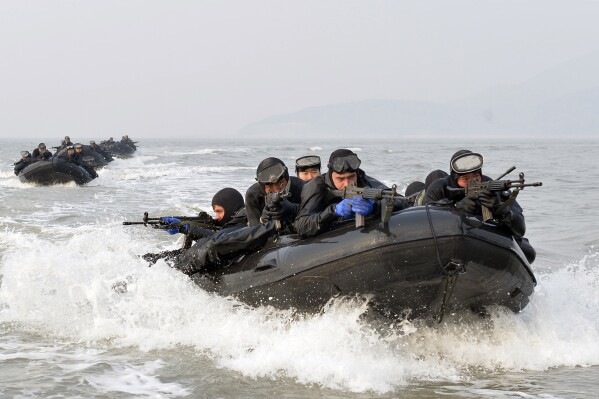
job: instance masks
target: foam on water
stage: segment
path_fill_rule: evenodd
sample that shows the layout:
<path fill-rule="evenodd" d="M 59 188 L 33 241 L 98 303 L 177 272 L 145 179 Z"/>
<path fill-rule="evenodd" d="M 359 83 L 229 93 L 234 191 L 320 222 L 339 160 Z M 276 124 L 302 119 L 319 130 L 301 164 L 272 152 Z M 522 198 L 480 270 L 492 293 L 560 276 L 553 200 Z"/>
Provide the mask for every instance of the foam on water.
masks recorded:
<path fill-rule="evenodd" d="M 252 309 L 230 298 L 224 298 L 202 291 L 185 276 L 160 262 L 150 269 L 137 255 L 157 249 L 148 238 L 148 229 L 131 233 L 112 225 L 65 227 L 60 240 L 46 240 L 37 234 L 13 231 L 0 231 L 0 239 L 7 247 L 1 261 L 0 322 L 21 326 L 24 330 L 49 334 L 71 342 L 82 342 L 92 346 L 101 343 L 120 348 L 135 347 L 145 351 L 174 348 L 181 345 L 192 347 L 218 365 L 254 378 L 291 378 L 301 383 L 360 392 L 370 390 L 378 392 L 392 391 L 415 380 L 452 381 L 467 379 L 477 370 L 536 370 L 562 366 L 599 364 L 598 256 L 596 252 L 556 272 L 540 276 L 540 284 L 531 304 L 518 316 L 499 309 L 492 310 L 490 319 L 481 320 L 467 314 L 449 316 L 441 326 L 432 326 L 419 322 L 400 324 L 368 317 L 366 300 L 359 298 L 334 301 L 318 315 L 305 315 L 264 307 Z M 151 372 L 140 373 L 146 377 L 133 377 L 139 371 L 118 364 L 89 381 L 99 386 L 109 379 L 131 394 L 156 388 Z M 166 386 L 160 389 L 175 393 L 180 387 Z M 106 392 L 115 387 L 106 383 Z M 113 377 L 124 372 L 120 380 Z"/>
<path fill-rule="evenodd" d="M 154 397 L 180 397 L 189 395 L 191 393 L 179 384 L 175 383 L 165 383 L 155 376 L 157 370 L 164 367 L 164 363 L 159 361 L 148 362 L 140 366 L 125 364 L 115 364 L 101 374 L 86 377 L 86 381 L 99 391 L 109 394 L 112 392 L 124 393 L 137 396 Z"/>

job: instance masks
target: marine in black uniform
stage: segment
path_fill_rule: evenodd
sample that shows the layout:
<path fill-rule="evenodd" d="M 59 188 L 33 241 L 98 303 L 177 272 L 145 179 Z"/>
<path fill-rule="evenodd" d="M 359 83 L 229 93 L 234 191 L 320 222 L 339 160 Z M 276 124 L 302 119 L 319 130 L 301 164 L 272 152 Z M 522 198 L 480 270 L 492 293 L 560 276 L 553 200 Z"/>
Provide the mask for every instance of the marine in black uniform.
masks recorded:
<path fill-rule="evenodd" d="M 189 245 L 194 241 L 197 243 L 188 250 L 192 251 L 196 251 L 198 247 L 204 245 L 209 238 L 215 235 L 225 234 L 247 226 L 247 219 L 245 213 L 243 196 L 236 190 L 232 188 L 223 188 L 214 195 L 212 201 L 212 207 L 216 217 L 213 219 L 208 216 L 206 222 L 201 225 L 197 224 L 192 221 L 187 222 L 178 218 L 170 217 L 163 218 L 164 221 L 173 225 L 175 227 L 165 230 L 170 234 L 182 233 L 187 235 L 186 240 L 190 240 Z M 183 249 L 171 251 L 166 251 L 156 254 L 147 254 L 142 257 L 151 263 L 155 263 L 158 259 L 163 258 L 170 260 L 183 253 Z M 205 226 L 207 223 L 222 228 L 216 231 Z"/>
<path fill-rule="evenodd" d="M 514 236 L 521 237 L 525 234 L 526 227 L 522 208 L 515 200 L 510 206 L 501 209 L 502 202 L 507 199 L 509 193 L 501 193 L 485 190 L 476 197 L 466 197 L 464 190 L 451 190 L 458 188 L 465 188 L 472 179 L 477 179 L 484 182 L 493 180 L 482 174 L 483 156 L 468 150 L 460 150 L 453 155 L 450 162 L 450 174 L 443 178 L 435 180 L 428 188 L 424 199 L 424 204 L 433 204 L 441 201 L 450 202 L 457 208 L 468 214 L 475 215 L 482 215 L 481 204 L 491 210 L 495 219 L 499 224 L 507 227 Z"/>
<path fill-rule="evenodd" d="M 64 161 L 73 163 L 79 166 L 81 166 L 82 161 L 80 156 L 77 155 L 75 151 L 75 147 L 72 145 L 70 145 L 66 147 L 66 151 L 59 155 L 57 155 L 58 158 L 64 160 Z"/>
<path fill-rule="evenodd" d="M 295 231 L 303 237 L 313 236 L 330 229 L 335 222 L 354 217 L 356 213 L 365 216 L 372 214 L 376 211 L 379 204 L 369 199 L 360 198 L 344 199 L 332 195 L 331 190 L 342 190 L 346 187 L 353 184 L 359 187 L 381 189 L 388 189 L 385 185 L 379 181 L 366 175 L 364 171 L 360 168 L 361 162 L 355 153 L 347 149 L 338 149 L 330 155 L 327 173 L 314 178 L 305 185 L 302 192 L 301 206 L 294 223 Z M 392 205 L 394 211 L 408 207 L 408 202 L 397 198 Z"/>
<path fill-rule="evenodd" d="M 36 161 L 44 160 L 48 160 L 52 157 L 52 153 L 48 150 L 47 149 L 45 143 L 41 143 L 33 150 L 32 155 L 32 159 Z"/>
<path fill-rule="evenodd" d="M 14 164 L 14 171 L 15 175 L 17 175 L 25 168 L 34 162 L 29 151 L 22 151 L 21 154 L 21 159 Z"/>
<path fill-rule="evenodd" d="M 301 200 L 301 193 L 304 181 L 294 176 L 290 176 L 287 168 L 281 159 L 270 157 L 265 159 L 257 166 L 256 177 L 257 182 L 248 188 L 245 196 L 245 200 L 248 225 L 255 226 L 272 219 L 279 219 L 285 221 L 289 227 L 294 220 L 298 211 Z M 268 193 L 281 193 L 285 198 L 276 209 L 272 210 L 265 206 Z"/>
<path fill-rule="evenodd" d="M 248 226 L 230 231 L 221 232 L 204 241 L 199 241 L 189 250 L 184 253 L 175 260 L 175 267 L 186 274 L 192 274 L 201 271 L 220 267 L 231 259 L 242 254 L 250 253 L 263 248 L 269 238 L 275 238 L 279 235 L 293 233 L 292 223 L 298 211 L 303 181 L 294 176 L 290 177 L 287 168 L 279 158 L 270 157 L 263 160 L 257 167 L 256 176 L 257 182 L 247 190 L 245 203 L 248 222 Z"/>
<path fill-rule="evenodd" d="M 113 161 L 113 157 L 107 152 L 105 151 L 92 140 L 92 141 L 89 142 L 89 148 L 102 156 L 107 162 Z"/>

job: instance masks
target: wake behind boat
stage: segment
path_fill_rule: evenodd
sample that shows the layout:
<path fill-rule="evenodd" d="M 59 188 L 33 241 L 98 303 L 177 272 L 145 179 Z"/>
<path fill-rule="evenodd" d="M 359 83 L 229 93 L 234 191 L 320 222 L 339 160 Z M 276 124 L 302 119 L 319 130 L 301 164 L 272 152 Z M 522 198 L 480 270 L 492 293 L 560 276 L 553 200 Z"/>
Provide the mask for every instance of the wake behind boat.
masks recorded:
<path fill-rule="evenodd" d="M 534 260 L 534 249 L 516 241 L 510 233 L 493 223 L 485 223 L 478 217 L 469 217 L 447 206 L 418 206 L 394 213 L 386 224 L 374 217 L 367 219 L 364 227 L 357 230 L 352 222 L 343 223 L 333 230 L 311 238 L 301 239 L 296 235 L 282 236 L 259 251 L 236 258 L 227 265 L 210 272 L 196 274 L 191 277 L 202 288 L 227 296 L 232 295 L 251 305 L 272 305 L 279 308 L 295 308 L 301 311 L 319 311 L 331 298 L 343 295 L 367 295 L 371 297 L 370 303 L 387 314 L 442 318 L 447 311 L 458 309 L 482 311 L 485 307 L 499 305 L 518 313 L 526 306 L 537 282 L 529 264 Z"/>

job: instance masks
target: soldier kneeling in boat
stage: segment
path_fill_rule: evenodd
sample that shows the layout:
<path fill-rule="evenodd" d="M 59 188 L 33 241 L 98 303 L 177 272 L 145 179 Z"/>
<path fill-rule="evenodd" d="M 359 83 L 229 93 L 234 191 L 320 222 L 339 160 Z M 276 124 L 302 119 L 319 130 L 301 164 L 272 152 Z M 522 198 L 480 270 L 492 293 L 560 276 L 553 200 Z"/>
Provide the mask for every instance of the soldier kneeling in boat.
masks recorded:
<path fill-rule="evenodd" d="M 270 157 L 263 160 L 257 167 L 256 176 L 257 182 L 246 191 L 246 210 L 248 222 L 248 226 L 230 231 L 217 233 L 205 242 L 199 242 L 175 260 L 175 267 L 186 274 L 193 274 L 197 272 L 219 267 L 228 261 L 246 253 L 253 252 L 265 246 L 269 238 L 277 239 L 279 235 L 293 233 L 293 227 L 292 223 L 298 211 L 303 181 L 293 176 L 290 177 L 286 166 L 279 158 Z"/>
<path fill-rule="evenodd" d="M 450 174 L 431 183 L 425 194 L 424 204 L 452 204 L 458 209 L 470 215 L 483 216 L 483 209 L 488 209 L 490 214 L 489 219 L 493 219 L 498 225 L 506 227 L 513 236 L 530 263 L 534 261 L 537 253 L 524 236 L 526 229 L 525 219 L 522 208 L 513 198 L 508 202 L 511 192 L 494 192 L 487 189 L 481 191 L 475 196 L 467 196 L 465 188 L 473 181 L 486 182 L 493 180 L 482 174 L 483 156 L 468 150 L 460 150 L 453 155 L 450 162 Z M 534 183 L 530 185 L 540 185 L 540 183 Z"/>
<path fill-rule="evenodd" d="M 15 175 L 18 175 L 22 170 L 28 166 L 33 162 L 32 159 L 31 154 L 27 151 L 22 151 L 21 154 L 21 159 L 14 164 L 14 171 Z"/>
<path fill-rule="evenodd" d="M 164 251 L 160 253 L 150 253 L 143 255 L 144 259 L 153 264 L 159 259 L 163 258 L 167 261 L 172 261 L 186 250 L 196 251 L 200 247 L 206 243 L 213 236 L 219 234 L 224 234 L 247 226 L 247 221 L 243 196 L 236 189 L 227 187 L 220 190 L 212 197 L 212 208 L 215 214 L 213 219 L 203 211 L 198 218 L 194 217 L 192 221 L 179 217 L 166 217 L 160 218 L 162 222 L 170 224 L 166 230 L 170 235 L 180 233 L 186 235 L 184 247 L 178 250 Z M 175 268 L 182 269 L 176 263 Z M 195 240 L 195 245 L 191 245 Z"/>
<path fill-rule="evenodd" d="M 491 181 L 491 178 L 482 174 L 483 156 L 468 150 L 460 150 L 452 156 L 450 164 L 450 175 L 433 182 L 426 192 L 424 204 L 436 203 L 444 199 L 452 201 L 456 208 L 469 214 L 482 215 L 483 206 L 490 209 L 499 224 L 507 226 L 513 235 L 520 237 L 524 235 L 526 228 L 522 208 L 515 200 L 509 207 L 502 207 L 502 200 L 501 193 L 484 190 L 479 193 L 477 197 L 466 196 L 464 188 L 473 180 L 484 182 Z"/>
<path fill-rule="evenodd" d="M 32 158 L 37 161 L 46 160 L 50 159 L 52 157 L 52 153 L 48 150 L 47 149 L 45 143 L 41 143 L 33 150 L 32 154 Z"/>
<path fill-rule="evenodd" d="M 337 149 L 330 155 L 327 173 L 316 177 L 307 183 L 302 190 L 302 199 L 299 212 L 294 222 L 295 229 L 300 236 L 305 237 L 313 236 L 330 229 L 335 222 L 345 219 L 353 218 L 357 215 L 366 216 L 373 214 L 380 204 L 376 201 L 360 197 L 348 198 L 343 199 L 332 194 L 332 190 L 342 190 L 351 185 L 364 188 L 389 189 L 383 183 L 366 175 L 364 171 L 360 169 L 361 161 L 355 153 L 348 149 Z M 393 212 L 408 207 L 408 203 L 404 200 L 398 198 L 393 201 Z"/>

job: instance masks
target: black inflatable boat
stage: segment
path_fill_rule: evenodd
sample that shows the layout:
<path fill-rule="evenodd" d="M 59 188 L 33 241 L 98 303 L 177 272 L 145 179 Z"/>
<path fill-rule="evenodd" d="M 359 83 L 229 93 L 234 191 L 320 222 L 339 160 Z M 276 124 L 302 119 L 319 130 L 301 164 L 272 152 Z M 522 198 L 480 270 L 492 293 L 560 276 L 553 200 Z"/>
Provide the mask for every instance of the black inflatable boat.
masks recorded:
<path fill-rule="evenodd" d="M 100 145 L 102 149 L 110 154 L 111 156 L 121 158 L 128 158 L 132 156 L 137 149 L 130 145 L 129 144 L 118 141 L 109 142 L 103 141 Z"/>
<path fill-rule="evenodd" d="M 86 170 L 79 166 L 59 158 L 52 158 L 48 160 L 37 161 L 28 166 L 21 171 L 18 176 L 20 181 L 42 185 L 65 184 L 73 181 L 77 184 L 82 185 L 87 183 L 93 179 Z"/>
<path fill-rule="evenodd" d="M 534 260 L 534 249 L 529 246 L 526 255 L 517 241 L 507 232 L 492 223 L 483 223 L 479 218 L 466 216 L 448 207 L 434 206 L 418 206 L 394 213 L 386 225 L 373 216 L 362 229 L 350 222 L 342 224 L 334 230 L 308 239 L 299 239 L 297 235 L 282 236 L 259 251 L 236 259 L 227 266 L 207 274 L 197 274 L 191 277 L 202 288 L 225 295 L 232 295 L 251 305 L 271 305 L 281 308 L 293 307 L 301 311 L 318 311 L 333 297 L 344 295 L 367 295 L 371 297 L 370 303 L 390 316 L 431 317 L 437 318 L 454 309 L 470 309 L 482 312 L 486 306 L 502 305 L 517 313 L 526 306 L 537 282 L 527 258 Z"/>

